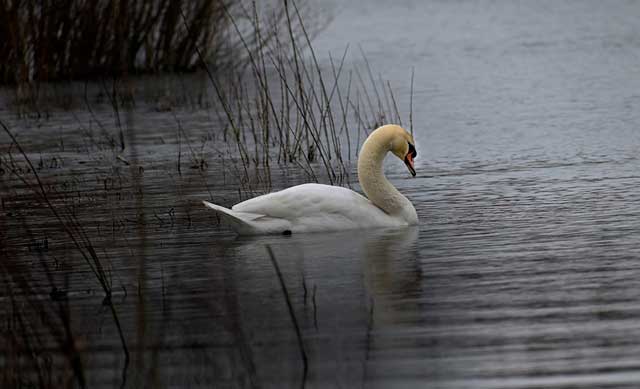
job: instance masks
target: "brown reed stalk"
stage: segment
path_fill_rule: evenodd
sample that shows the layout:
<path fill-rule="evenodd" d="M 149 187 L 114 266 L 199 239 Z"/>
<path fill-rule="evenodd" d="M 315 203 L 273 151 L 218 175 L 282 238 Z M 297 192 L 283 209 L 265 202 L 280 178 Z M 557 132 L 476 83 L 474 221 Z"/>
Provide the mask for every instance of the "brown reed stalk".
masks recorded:
<path fill-rule="evenodd" d="M 46 0 L 40 1 L 4 0 L 0 3 L 0 67 L 0 84 L 14 84 L 61 80 L 97 78 L 163 71 L 192 71 L 200 64 L 195 49 L 198 45 L 202 53 L 213 65 L 224 67 L 234 61 L 232 53 L 236 50 L 236 43 L 228 38 L 228 26 L 224 8 L 236 14 L 242 10 L 242 0 L 195 0 L 186 2 L 179 0 L 114 0 L 96 1 L 74 0 Z M 185 29 L 180 18 L 181 9 L 191 28 Z"/>

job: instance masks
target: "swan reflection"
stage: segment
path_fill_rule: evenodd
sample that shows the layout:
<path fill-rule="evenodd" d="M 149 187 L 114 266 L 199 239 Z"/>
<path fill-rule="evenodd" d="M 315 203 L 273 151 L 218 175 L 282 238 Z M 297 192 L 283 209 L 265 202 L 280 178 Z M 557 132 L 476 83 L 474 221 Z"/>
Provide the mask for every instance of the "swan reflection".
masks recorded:
<path fill-rule="evenodd" d="M 266 245 L 271 247 L 283 276 L 288 295 L 303 333 L 304 345 L 309 356 L 311 377 L 334 377 L 348 386 L 366 381 L 369 353 L 373 346 L 386 343 L 384 336 L 372 335 L 376 330 L 404 324 L 408 315 L 415 311 L 414 301 L 421 292 L 421 274 L 417 251 L 418 228 L 400 228 L 348 231 L 324 234 L 303 234 L 288 236 L 239 237 L 227 244 L 224 254 L 227 287 L 233 289 L 233 301 L 226 302 L 233 305 L 235 322 L 231 325 L 239 331 L 238 338 L 251 339 L 252 365 L 257 366 L 259 376 L 264 380 L 281 379 L 283 373 L 294 381 L 298 379 L 300 360 L 290 316 L 274 268 L 267 255 Z M 280 372 L 278 377 L 271 376 L 272 372 Z"/>

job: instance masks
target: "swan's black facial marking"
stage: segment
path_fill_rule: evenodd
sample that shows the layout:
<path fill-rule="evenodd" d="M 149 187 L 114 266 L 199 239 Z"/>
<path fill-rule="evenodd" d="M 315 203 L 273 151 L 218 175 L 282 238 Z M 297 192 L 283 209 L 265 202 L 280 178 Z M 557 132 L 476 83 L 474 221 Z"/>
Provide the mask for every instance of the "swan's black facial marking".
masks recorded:
<path fill-rule="evenodd" d="M 413 160 L 414 159 L 415 159 L 417 155 L 417 152 L 414 145 L 409 142 L 408 141 L 409 149 L 409 154 L 411 154 Z"/>
<path fill-rule="evenodd" d="M 287 236 L 292 235 L 292 231 L 290 230 L 284 230 L 282 233 L 282 235 Z"/>
<path fill-rule="evenodd" d="M 414 164 L 413 159 L 417 156 L 417 152 L 414 146 L 409 142 L 408 141 L 409 150 L 404 159 L 404 161 L 411 174 L 415 177 L 416 176 L 416 172 L 414 168 Z"/>

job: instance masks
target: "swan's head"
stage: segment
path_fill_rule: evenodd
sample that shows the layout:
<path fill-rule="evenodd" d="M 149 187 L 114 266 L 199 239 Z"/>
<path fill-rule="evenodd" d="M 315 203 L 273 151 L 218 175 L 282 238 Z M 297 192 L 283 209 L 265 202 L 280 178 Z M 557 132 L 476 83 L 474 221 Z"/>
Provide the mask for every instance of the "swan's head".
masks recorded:
<path fill-rule="evenodd" d="M 417 153 L 413 136 L 400 126 L 394 125 L 387 125 L 379 128 L 379 129 L 389 133 L 391 136 L 390 151 L 405 163 L 411 174 L 415 177 L 416 173 L 414 166 L 414 160 L 417 155 Z"/>

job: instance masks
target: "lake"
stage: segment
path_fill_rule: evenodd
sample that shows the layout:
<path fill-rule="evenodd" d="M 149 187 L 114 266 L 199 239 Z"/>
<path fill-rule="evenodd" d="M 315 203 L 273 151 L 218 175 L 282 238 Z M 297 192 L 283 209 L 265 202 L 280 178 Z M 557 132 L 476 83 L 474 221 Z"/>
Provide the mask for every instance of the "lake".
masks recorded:
<path fill-rule="evenodd" d="M 421 222 L 416 228 L 239 238 L 198 202 L 206 199 L 227 207 L 252 194 L 236 180 L 233 151 L 222 139 L 224 120 L 198 97 L 214 95 L 205 75 L 169 76 L 138 81 L 136 105 L 115 115 L 100 84 L 84 100 L 84 84 L 54 86 L 52 108 L 19 116 L 6 89 L 0 114 L 33 162 L 54 207 L 62 210 L 59 220 L 38 195 L 37 184 L 22 162 L 27 183 L 10 173 L 10 153 L 19 162 L 22 156 L 4 133 L 0 137 L 3 152 L 1 234 L 3 258 L 0 319 L 1 382 L 35 386 L 79 386 L 78 374 L 88 387 L 137 387 L 478 388 L 636 388 L 640 378 L 640 8 L 638 1 L 523 0 L 354 2 L 339 0 L 321 6 L 332 17 L 313 42 L 321 66 L 327 70 L 349 45 L 345 69 L 364 69 L 368 60 L 374 72 L 392 85 L 406 127 L 410 110 L 418 153 L 414 179 L 400 161 L 387 159 L 387 176 L 414 204 Z M 274 164 L 271 188 L 277 190 L 311 180 L 294 165 Z M 159 109 L 166 93 L 175 98 L 173 110 Z M 11 351 L 26 341 L 29 352 L 21 356 Z M 127 362 L 114 316 L 130 355 Z M 359 191 L 352 162 L 350 184 Z M 100 278 L 111 292 L 107 300 Z"/>

